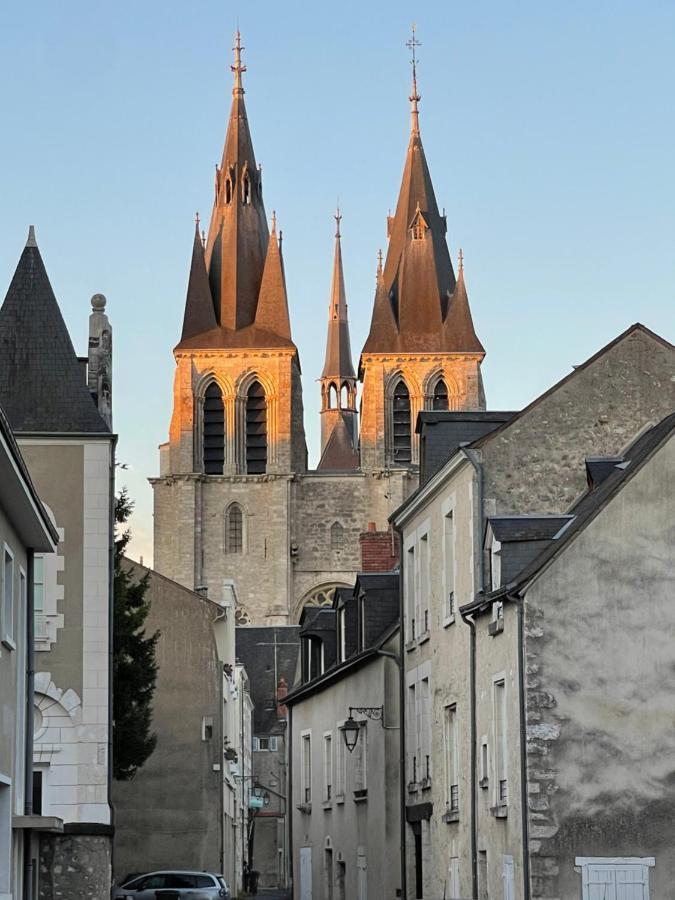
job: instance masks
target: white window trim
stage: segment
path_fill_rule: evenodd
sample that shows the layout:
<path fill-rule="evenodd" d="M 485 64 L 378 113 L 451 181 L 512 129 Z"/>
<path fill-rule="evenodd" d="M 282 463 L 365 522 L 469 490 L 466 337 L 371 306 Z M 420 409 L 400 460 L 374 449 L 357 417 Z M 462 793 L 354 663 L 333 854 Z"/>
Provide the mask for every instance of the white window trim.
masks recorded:
<path fill-rule="evenodd" d="M 333 753 L 333 735 L 332 731 L 327 731 L 323 733 L 323 799 L 324 803 L 328 803 L 332 802 L 334 794 L 334 776 Z M 328 791 L 329 784 L 331 790 L 330 797 Z M 330 783 L 327 776 L 330 771 Z M 327 754 L 330 753 L 330 758 Z"/>
<path fill-rule="evenodd" d="M 507 684 L 506 673 L 503 671 L 494 675 L 492 681 L 492 707 L 493 711 L 492 720 L 493 743 L 494 751 L 492 755 L 493 781 L 492 795 L 494 807 L 509 805 L 508 752 L 508 721 L 507 698 Z M 502 725 L 503 732 L 502 737 L 502 751 L 504 766 L 504 773 L 507 786 L 507 804 L 500 803 L 499 793 L 500 773 L 498 769 L 500 753 L 498 745 L 497 726 L 497 710 L 496 697 L 498 684 L 503 685 L 504 713 Z"/>
<path fill-rule="evenodd" d="M 636 857 L 619 858 L 615 857 L 575 857 L 575 866 L 582 876 L 582 900 L 589 900 L 588 883 L 588 867 L 593 866 L 600 866 L 622 868 L 632 866 L 643 869 L 645 878 L 643 885 L 647 890 L 642 895 L 648 899 L 650 895 L 649 886 L 649 868 L 655 867 L 655 857 L 640 858 Z"/>
<path fill-rule="evenodd" d="M 2 599 L 1 618 L 0 623 L 1 627 L 0 638 L 3 646 L 10 650 L 16 650 L 15 632 L 16 588 L 16 575 L 15 556 L 13 551 L 7 543 L 3 541 L 2 566 Z M 7 556 L 9 556 L 12 564 L 12 581 L 10 590 L 11 594 L 10 605 L 10 619 L 9 628 L 6 619 L 6 598 L 5 594 L 6 584 L 5 585 L 6 574 L 5 569 Z"/>
<path fill-rule="evenodd" d="M 418 640 L 422 642 L 429 638 L 431 627 L 431 533 L 428 519 L 418 530 L 418 548 L 417 553 L 418 587 L 419 606 L 418 613 L 420 628 Z M 422 543 L 426 545 L 426 561 L 423 567 L 422 558 Z M 426 588 L 425 592 L 421 589 Z"/>
<path fill-rule="evenodd" d="M 300 804 L 303 805 L 311 804 L 312 796 L 312 733 L 311 729 L 306 729 L 300 732 Z M 305 761 L 305 740 L 309 741 L 309 779 L 307 776 Z M 306 789 L 309 788 L 309 800 L 306 799 Z"/>
<path fill-rule="evenodd" d="M 413 628 L 413 620 L 417 624 L 417 564 L 416 537 L 414 532 L 404 543 L 404 604 L 406 645 L 410 644 L 416 640 L 417 627 Z M 411 556 L 412 558 L 412 572 L 410 566 Z"/>
<path fill-rule="evenodd" d="M 445 755 L 445 795 L 446 809 L 451 810 L 452 794 L 451 789 L 454 784 L 459 789 L 460 781 L 458 751 L 459 747 L 458 734 L 459 725 L 458 714 L 458 703 L 454 700 L 450 700 L 443 706 L 443 739 Z M 452 747 L 450 748 L 453 771 L 449 772 L 448 759 L 448 745 L 449 741 L 448 726 L 450 715 L 452 713 L 453 724 Z M 459 799 L 457 810 L 459 808 Z"/>
<path fill-rule="evenodd" d="M 455 612 L 446 615 L 447 602 L 450 591 L 448 582 L 447 561 L 446 520 L 451 517 L 452 523 L 452 555 L 453 559 L 452 572 L 452 590 L 454 597 L 453 609 L 457 608 L 457 597 L 455 588 L 457 569 L 457 532 L 455 512 L 456 503 L 454 493 L 444 501 L 441 508 L 443 532 L 442 536 L 443 544 L 443 618 L 442 623 L 444 628 L 455 622 Z"/>

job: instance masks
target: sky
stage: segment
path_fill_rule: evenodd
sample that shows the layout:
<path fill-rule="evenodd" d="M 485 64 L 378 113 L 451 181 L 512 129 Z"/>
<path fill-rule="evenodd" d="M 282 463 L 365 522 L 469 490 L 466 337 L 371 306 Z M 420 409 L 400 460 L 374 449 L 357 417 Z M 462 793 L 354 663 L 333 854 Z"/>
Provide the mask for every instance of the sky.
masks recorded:
<path fill-rule="evenodd" d="M 409 131 L 410 63 L 406 44 L 413 18 L 417 23 L 421 132 L 439 206 L 447 210 L 450 253 L 464 252 L 466 281 L 477 333 L 488 351 L 483 370 L 489 409 L 519 409 L 637 320 L 671 340 L 675 339 L 675 120 L 671 93 L 675 82 L 675 3 L 652 0 L 544 3 L 540 0 L 406 3 L 390 0 L 331 3 L 227 2 L 35 0 L 29 4 L 1 4 L 0 24 L 0 298 L 5 294 L 32 223 L 48 272 L 78 353 L 85 354 L 90 295 L 104 292 L 114 332 L 114 409 L 120 473 L 134 501 L 132 556 L 152 560 L 152 491 L 147 479 L 158 474 L 158 445 L 167 439 L 172 402 L 173 348 L 179 339 L 197 209 L 207 223 L 212 206 L 214 166 L 222 153 L 231 97 L 231 46 L 238 21 L 244 46 L 246 103 L 268 216 L 276 209 L 283 245 L 293 333 L 301 358 L 310 465 L 316 465 L 319 453 L 319 377 L 323 362 L 337 199 L 342 211 L 343 252 L 353 351 L 357 359 L 371 320 L 377 248 L 386 249 L 386 215 L 396 203 Z"/>

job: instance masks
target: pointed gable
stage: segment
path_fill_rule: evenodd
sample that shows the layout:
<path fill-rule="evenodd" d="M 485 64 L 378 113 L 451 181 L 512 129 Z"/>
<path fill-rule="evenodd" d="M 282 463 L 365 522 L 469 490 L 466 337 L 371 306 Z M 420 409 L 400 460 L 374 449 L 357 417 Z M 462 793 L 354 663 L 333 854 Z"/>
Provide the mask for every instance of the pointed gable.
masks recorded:
<path fill-rule="evenodd" d="M 31 227 L 28 243 L 24 249 L 0 312 L 0 404 L 4 409 L 13 430 L 19 433 L 105 433 L 111 431 L 99 414 L 85 381 L 85 372 L 77 357 L 50 283 Z"/>
<path fill-rule="evenodd" d="M 199 232 L 199 222 L 197 221 L 195 229 L 191 266 L 188 284 L 181 341 L 216 327 L 217 325 L 205 262 L 203 247 Z"/>

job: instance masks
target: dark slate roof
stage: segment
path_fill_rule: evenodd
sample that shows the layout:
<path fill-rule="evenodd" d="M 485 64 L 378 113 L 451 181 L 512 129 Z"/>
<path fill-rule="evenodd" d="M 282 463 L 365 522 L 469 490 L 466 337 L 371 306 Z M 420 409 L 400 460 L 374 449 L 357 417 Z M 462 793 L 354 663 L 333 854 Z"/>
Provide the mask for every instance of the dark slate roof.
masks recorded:
<path fill-rule="evenodd" d="M 359 453 L 353 446 L 352 439 L 345 421 L 344 416 L 340 415 L 337 419 L 324 448 L 316 470 L 323 471 L 351 471 L 359 469 L 360 463 Z"/>
<path fill-rule="evenodd" d="M 358 575 L 354 593 L 360 596 L 365 594 L 365 643 L 366 647 L 376 646 L 382 637 L 399 619 L 399 572 L 388 572 L 386 573 L 362 573 Z"/>
<path fill-rule="evenodd" d="M 570 520 L 572 516 L 507 516 L 489 517 L 488 523 L 495 537 L 501 543 L 552 539 Z"/>
<path fill-rule="evenodd" d="M 195 228 L 191 266 L 188 284 L 181 341 L 217 327 L 215 312 L 206 267 L 202 242 L 199 232 L 199 223 L 197 222 Z"/>
<path fill-rule="evenodd" d="M 612 474 L 618 463 L 623 462 L 621 457 L 590 457 L 585 460 L 586 467 L 587 481 L 589 489 L 597 488 L 608 476 Z"/>
<path fill-rule="evenodd" d="M 14 432 L 61 433 L 110 433 L 110 429 L 99 414 L 85 381 L 83 370 L 74 349 L 31 229 L 28 242 L 24 249 L 0 312 L 0 400 Z"/>
<path fill-rule="evenodd" d="M 276 712 L 276 686 L 274 682 L 275 649 L 274 644 L 276 638 L 277 677 L 284 678 L 290 691 L 295 681 L 299 654 L 299 628 L 295 626 L 242 626 L 236 628 L 236 656 L 245 666 L 249 678 L 251 694 L 254 705 L 254 731 L 258 735 L 284 731 Z"/>
<path fill-rule="evenodd" d="M 547 564 L 563 551 L 572 540 L 591 523 L 632 477 L 637 474 L 653 455 L 672 438 L 675 431 L 675 412 L 637 438 L 624 454 L 622 462 L 615 465 L 614 470 L 598 487 L 592 488 L 582 495 L 569 512 L 569 522 L 554 539 L 547 542 L 543 550 L 518 573 L 511 582 L 492 594 L 479 594 L 473 602 L 462 607 L 463 614 L 487 609 L 495 596 L 516 596 L 522 593 L 529 583 L 541 573 Z"/>
<path fill-rule="evenodd" d="M 494 430 L 515 416 L 516 412 L 506 411 L 421 411 L 417 417 L 416 432 L 422 436 L 420 452 L 420 485 L 425 484 L 449 459 L 464 444 L 470 443 Z"/>

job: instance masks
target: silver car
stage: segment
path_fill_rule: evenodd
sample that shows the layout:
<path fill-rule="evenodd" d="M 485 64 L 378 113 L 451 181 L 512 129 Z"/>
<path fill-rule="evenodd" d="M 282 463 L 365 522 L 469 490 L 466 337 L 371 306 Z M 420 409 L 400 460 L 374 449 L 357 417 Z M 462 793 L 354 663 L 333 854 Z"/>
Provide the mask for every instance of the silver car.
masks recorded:
<path fill-rule="evenodd" d="M 113 900 L 174 900 L 174 898 L 189 898 L 189 900 L 230 900 L 231 895 L 227 884 L 222 875 L 205 872 L 163 870 L 135 876 L 125 882 L 122 886 L 113 888 L 112 895 Z"/>

